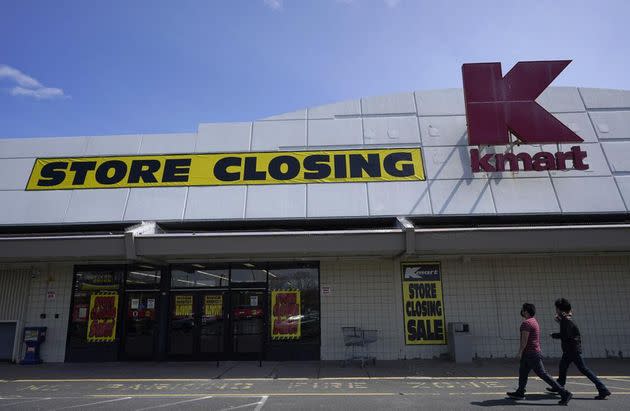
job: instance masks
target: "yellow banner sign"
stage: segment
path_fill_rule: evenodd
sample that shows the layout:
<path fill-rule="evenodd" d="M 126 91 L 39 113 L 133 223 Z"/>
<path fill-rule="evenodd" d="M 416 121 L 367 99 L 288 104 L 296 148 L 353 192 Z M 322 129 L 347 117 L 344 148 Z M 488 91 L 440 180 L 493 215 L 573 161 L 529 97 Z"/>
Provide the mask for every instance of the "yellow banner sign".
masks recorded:
<path fill-rule="evenodd" d="M 204 316 L 207 317 L 217 317 L 217 318 L 222 316 L 223 308 L 223 295 L 206 295 L 204 299 Z"/>
<path fill-rule="evenodd" d="M 175 317 L 193 316 L 193 295 L 175 295 Z"/>
<path fill-rule="evenodd" d="M 445 345 L 446 341 L 441 275 L 439 263 L 402 263 L 404 317 L 405 341 L 407 345 Z"/>
<path fill-rule="evenodd" d="M 301 336 L 301 319 L 302 321 L 300 291 L 296 290 L 273 290 L 271 293 L 271 331 L 272 339 L 299 339 Z"/>
<path fill-rule="evenodd" d="M 89 315 L 87 333 L 87 342 L 112 342 L 115 340 L 118 308 L 118 294 L 114 292 L 93 293 L 90 297 Z"/>
<path fill-rule="evenodd" d="M 33 167 L 26 190 L 47 190 L 187 186 L 286 184 L 395 181 L 425 180 L 421 148 L 401 148 L 396 149 L 341 150 L 290 152 L 258 152 L 211 154 L 148 155 L 140 156 L 67 158 L 38 158 Z"/>

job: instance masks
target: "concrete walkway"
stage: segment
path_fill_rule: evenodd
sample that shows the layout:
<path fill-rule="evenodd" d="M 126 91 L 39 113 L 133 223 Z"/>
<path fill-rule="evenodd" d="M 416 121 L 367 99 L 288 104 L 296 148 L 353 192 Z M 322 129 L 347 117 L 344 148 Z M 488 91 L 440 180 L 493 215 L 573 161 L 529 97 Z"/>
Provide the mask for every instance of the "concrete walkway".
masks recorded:
<path fill-rule="evenodd" d="M 458 364 L 444 360 L 413 360 L 377 361 L 375 365 L 368 364 L 363 368 L 357 363 L 345 365 L 340 361 L 288 362 L 263 361 L 261 366 L 256 362 L 220 362 L 218 368 L 215 362 L 126 362 L 104 363 L 67 363 L 32 365 L 0 364 L 0 380 L 84 379 L 281 379 L 296 378 L 305 379 L 415 377 L 517 377 L 519 362 L 515 359 L 495 359 L 491 360 L 477 360 L 469 364 Z M 630 359 L 587 359 L 587 364 L 598 376 L 630 376 Z M 545 361 L 546 368 L 550 374 L 557 375 L 558 359 L 550 359 Z M 580 375 L 574 366 L 569 369 L 569 376 Z"/>

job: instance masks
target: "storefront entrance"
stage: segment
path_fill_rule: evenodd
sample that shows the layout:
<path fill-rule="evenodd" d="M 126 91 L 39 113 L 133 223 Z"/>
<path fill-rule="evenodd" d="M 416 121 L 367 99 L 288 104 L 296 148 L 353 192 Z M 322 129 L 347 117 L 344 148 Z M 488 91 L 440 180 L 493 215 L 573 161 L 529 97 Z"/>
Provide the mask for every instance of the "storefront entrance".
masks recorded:
<path fill-rule="evenodd" d="M 220 360 L 239 359 L 258 359 L 264 351 L 264 344 L 266 337 L 266 289 L 243 289 L 229 291 L 179 291 L 171 293 L 169 320 L 169 336 L 168 355 L 173 358 L 194 360 L 199 359 L 216 359 Z"/>
<path fill-rule="evenodd" d="M 132 360 L 152 360 L 156 355 L 159 332 L 158 322 L 159 298 L 159 293 L 156 291 L 135 291 L 126 293 L 126 310 L 124 322 L 125 333 L 124 344 L 124 358 Z"/>
<path fill-rule="evenodd" d="M 320 329 L 319 268 L 317 263 L 299 262 L 252 263 L 246 262 L 215 265 L 196 263 L 162 266 L 138 265 L 116 266 L 79 266 L 75 268 L 66 353 L 66 361 L 173 360 L 318 360 L 320 350 Z"/>

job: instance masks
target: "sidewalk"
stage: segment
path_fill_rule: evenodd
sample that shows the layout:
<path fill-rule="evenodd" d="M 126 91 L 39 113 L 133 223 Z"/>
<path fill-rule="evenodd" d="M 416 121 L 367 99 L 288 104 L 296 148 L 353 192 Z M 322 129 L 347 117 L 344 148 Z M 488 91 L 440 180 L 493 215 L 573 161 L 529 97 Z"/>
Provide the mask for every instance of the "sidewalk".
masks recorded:
<path fill-rule="evenodd" d="M 216 362 L 126 362 L 104 363 L 67 363 L 32 365 L 28 366 L 4 363 L 0 365 L 0 380 L 41 380 L 52 379 L 56 380 L 121 379 L 245 379 L 288 379 L 379 378 L 431 377 L 435 378 L 472 377 L 518 377 L 518 361 L 514 359 L 495 359 L 477 360 L 469 364 L 458 364 L 445 360 L 417 360 L 376 361 L 376 365 L 369 364 L 362 368 L 355 363 L 343 367 L 342 361 L 316 361 L 286 362 L 264 361 L 260 368 L 257 362 L 221 362 L 217 368 Z M 588 359 L 587 364 L 598 376 L 630 376 L 630 359 Z M 546 369 L 553 375 L 557 374 L 559 359 L 550 359 L 545 361 Z M 569 369 L 569 376 L 581 375 L 574 366 Z"/>

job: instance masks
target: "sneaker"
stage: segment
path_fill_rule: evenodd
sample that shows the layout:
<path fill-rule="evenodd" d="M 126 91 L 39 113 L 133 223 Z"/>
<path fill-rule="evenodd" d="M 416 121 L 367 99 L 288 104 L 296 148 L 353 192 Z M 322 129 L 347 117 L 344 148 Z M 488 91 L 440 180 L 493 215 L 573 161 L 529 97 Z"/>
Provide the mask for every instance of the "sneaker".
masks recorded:
<path fill-rule="evenodd" d="M 572 399 L 573 395 L 571 392 L 567 391 L 561 397 L 561 399 L 558 404 L 561 405 L 568 405 L 568 402 Z"/>
<path fill-rule="evenodd" d="M 508 397 L 509 397 L 512 399 L 521 400 L 525 398 L 525 394 L 517 391 L 514 392 L 508 392 L 506 393 Z"/>
<path fill-rule="evenodd" d="M 553 387 L 547 387 L 546 390 L 549 393 L 555 394 L 559 394 L 560 392 L 559 390 Z"/>
<path fill-rule="evenodd" d="M 599 391 L 599 394 L 594 398 L 598 400 L 603 400 L 607 397 L 611 395 L 611 392 L 607 389 L 603 391 Z"/>

